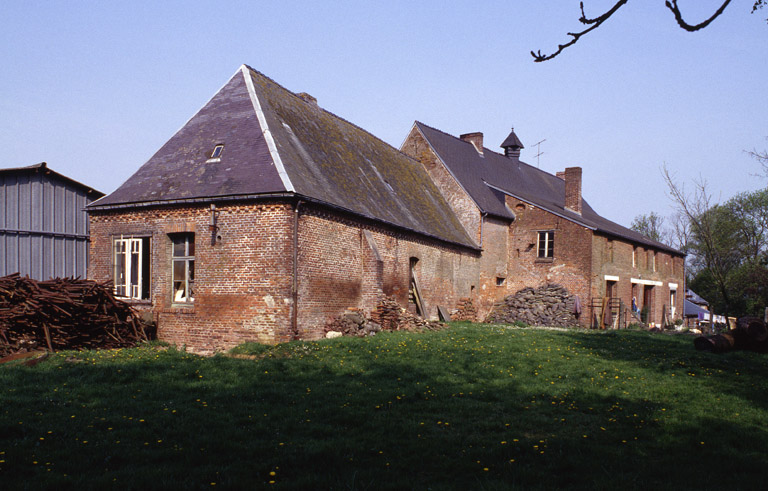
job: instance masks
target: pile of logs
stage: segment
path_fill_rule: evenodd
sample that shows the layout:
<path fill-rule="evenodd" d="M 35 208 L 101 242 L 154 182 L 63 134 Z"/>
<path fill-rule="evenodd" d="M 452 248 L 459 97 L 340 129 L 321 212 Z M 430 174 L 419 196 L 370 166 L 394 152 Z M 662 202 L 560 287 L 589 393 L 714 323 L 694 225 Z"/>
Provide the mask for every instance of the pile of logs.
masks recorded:
<path fill-rule="evenodd" d="M 470 298 L 461 298 L 458 303 L 457 309 L 451 316 L 451 320 L 456 321 L 468 321 L 475 322 L 477 319 L 477 311 Z"/>
<path fill-rule="evenodd" d="M 512 296 L 508 296 L 502 301 L 494 305 L 492 310 L 485 320 L 489 323 L 496 323 L 511 324 L 515 322 L 522 322 L 529 325 L 538 326 L 561 327 L 573 327 L 579 325 L 575 310 L 575 297 L 569 294 L 568 289 L 556 284 L 549 284 L 535 289 L 530 287 L 524 288 Z"/>
<path fill-rule="evenodd" d="M 132 346 L 141 341 L 148 340 L 149 336 L 135 311 L 126 303 L 113 297 L 111 285 L 88 280 L 64 278 L 39 281 L 14 274 L 0 278 L 0 356 L 46 348 L 50 351 L 69 349 L 115 348 Z"/>
<path fill-rule="evenodd" d="M 743 317 L 738 320 L 737 327 L 727 332 L 711 336 L 701 336 L 694 339 L 694 345 L 697 350 L 704 351 L 709 351 L 715 353 L 722 353 L 734 350 L 741 350 L 752 351 L 760 353 L 768 353 L 768 329 L 765 324 L 761 319 L 754 317 Z"/>

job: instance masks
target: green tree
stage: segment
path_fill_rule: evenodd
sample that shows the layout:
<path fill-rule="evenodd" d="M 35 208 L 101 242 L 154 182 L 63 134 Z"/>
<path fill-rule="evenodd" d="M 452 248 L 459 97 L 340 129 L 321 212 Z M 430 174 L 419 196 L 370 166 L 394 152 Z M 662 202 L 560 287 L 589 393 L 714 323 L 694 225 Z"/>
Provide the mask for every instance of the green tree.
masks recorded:
<path fill-rule="evenodd" d="M 630 226 L 631 229 L 640 233 L 652 240 L 668 244 L 668 234 L 664 228 L 664 218 L 655 212 L 651 212 L 648 216 L 644 214 L 636 216 L 633 220 Z"/>
<path fill-rule="evenodd" d="M 689 260 L 689 286 L 710 301 L 714 311 L 732 315 L 759 315 L 768 304 L 768 189 L 738 194 L 723 204 L 712 204 L 704 183 L 697 183 L 696 191 L 692 194 L 685 193 L 681 186 L 674 183 L 665 168 L 665 177 L 678 207 L 688 217 L 691 231 L 688 244 Z"/>

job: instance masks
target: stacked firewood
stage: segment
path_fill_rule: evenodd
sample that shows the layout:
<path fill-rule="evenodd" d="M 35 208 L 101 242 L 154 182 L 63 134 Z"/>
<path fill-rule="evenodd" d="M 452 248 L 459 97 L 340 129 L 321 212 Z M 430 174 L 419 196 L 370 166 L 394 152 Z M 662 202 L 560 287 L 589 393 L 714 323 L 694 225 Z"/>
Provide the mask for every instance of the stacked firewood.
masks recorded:
<path fill-rule="evenodd" d="M 472 300 L 469 298 L 461 298 L 458 302 L 457 310 L 451 315 L 451 320 L 456 321 L 469 321 L 473 322 L 477 320 L 477 310 L 473 304 Z"/>
<path fill-rule="evenodd" d="M 384 330 L 400 330 L 420 332 L 423 331 L 432 331 L 444 329 L 446 325 L 439 322 L 426 320 L 409 312 L 400 306 L 395 299 L 391 297 L 387 297 L 377 306 L 370 316 L 373 321 L 379 325 Z"/>
<path fill-rule="evenodd" d="M 709 351 L 715 353 L 721 353 L 736 350 L 741 350 L 752 351 L 760 353 L 768 353 L 768 328 L 764 322 L 760 319 L 755 317 L 743 317 L 738 320 L 737 327 L 724 333 L 711 336 L 701 336 L 694 339 L 694 345 L 697 350 L 704 351 Z"/>
<path fill-rule="evenodd" d="M 14 274 L 0 278 L 0 356 L 37 349 L 47 349 L 51 351 L 66 349 L 114 348 L 132 346 L 141 341 L 148 340 L 148 334 L 135 311 L 126 303 L 114 298 L 111 285 L 88 280 L 64 278 L 39 281 Z"/>

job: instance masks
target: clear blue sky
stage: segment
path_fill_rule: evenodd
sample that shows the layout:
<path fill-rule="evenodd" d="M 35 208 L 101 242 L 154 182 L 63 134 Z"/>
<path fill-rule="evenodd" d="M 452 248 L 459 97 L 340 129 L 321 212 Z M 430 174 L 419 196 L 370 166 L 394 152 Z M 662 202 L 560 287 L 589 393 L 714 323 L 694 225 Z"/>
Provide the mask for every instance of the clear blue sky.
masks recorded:
<path fill-rule="evenodd" d="M 578 0 L 520 1 L 308 1 L 176 2 L 1 1 L 0 60 L 0 167 L 26 166 L 45 161 L 55 170 L 109 194 L 132 174 L 204 104 L 244 62 L 291 90 L 315 95 L 320 105 L 399 147 L 415 119 L 452 134 L 483 131 L 487 148 L 497 149 L 513 125 L 526 147 L 521 158 L 536 166 L 536 142 L 541 141 L 540 168 L 553 173 L 568 166 L 583 166 L 583 195 L 599 213 L 628 227 L 634 216 L 655 211 L 666 216 L 672 211 L 659 168 L 665 163 L 684 182 L 701 176 L 722 201 L 741 191 L 766 187 L 766 180 L 754 176 L 762 169 L 744 151 L 768 149 L 768 23 L 768 8 L 751 16 L 751 0 L 736 0 L 709 28 L 694 34 L 679 29 L 661 0 L 633 0 L 608 22 L 552 61 L 533 64 L 530 50 L 549 52 L 568 39 L 566 32 L 580 29 Z M 721 0 L 679 0 L 692 22 L 705 18 Z M 602 13 L 613 0 L 584 0 L 588 15 Z"/>

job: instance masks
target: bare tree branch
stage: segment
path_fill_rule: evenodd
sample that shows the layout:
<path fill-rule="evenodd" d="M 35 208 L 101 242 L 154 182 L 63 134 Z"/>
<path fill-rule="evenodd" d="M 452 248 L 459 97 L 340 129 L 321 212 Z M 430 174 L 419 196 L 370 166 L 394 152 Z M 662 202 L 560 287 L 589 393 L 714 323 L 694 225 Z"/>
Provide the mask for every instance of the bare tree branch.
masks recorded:
<path fill-rule="evenodd" d="M 579 20 L 582 24 L 591 26 L 580 32 L 569 32 L 566 34 L 572 38 L 568 43 L 558 45 L 558 49 L 554 52 L 550 54 L 542 54 L 541 49 L 537 52 L 531 51 L 533 57 L 535 62 L 541 62 L 549 60 L 557 56 L 565 49 L 573 45 L 583 36 L 597 28 L 614 14 L 630 0 L 619 0 L 609 10 L 598 16 L 593 18 L 587 18 L 584 9 L 584 3 L 580 1 L 581 16 Z M 683 15 L 678 5 L 678 0 L 665 0 L 665 5 L 672 13 L 678 25 L 683 29 L 690 32 L 694 32 L 705 28 L 711 24 L 715 19 L 721 15 L 731 2 L 731 0 L 724 0 L 720 7 L 707 19 L 700 23 L 693 25 L 688 23 L 683 17 Z M 752 9 L 752 13 L 768 5 L 768 0 L 755 0 Z"/>
<path fill-rule="evenodd" d="M 709 18 L 699 24 L 693 25 L 689 24 L 684 20 L 677 4 L 677 0 L 666 0 L 665 3 L 667 8 L 671 10 L 679 26 L 689 32 L 694 32 L 706 27 L 714 20 L 721 15 L 730 2 L 732 0 L 725 0 L 718 10 Z"/>
<path fill-rule="evenodd" d="M 583 24 L 592 26 L 582 31 L 575 33 L 572 32 L 566 33 L 574 39 L 566 43 L 558 45 L 558 49 L 553 53 L 548 55 L 542 54 L 540 50 L 536 53 L 532 50 L 531 53 L 535 62 L 541 62 L 552 59 L 558 55 L 566 48 L 571 46 L 577 42 L 580 37 L 590 32 L 598 27 L 609 18 L 620 8 L 628 2 L 628 0 L 619 0 L 612 8 L 596 18 L 588 19 L 585 14 L 583 2 L 580 2 L 581 14 L 579 21 Z"/>

